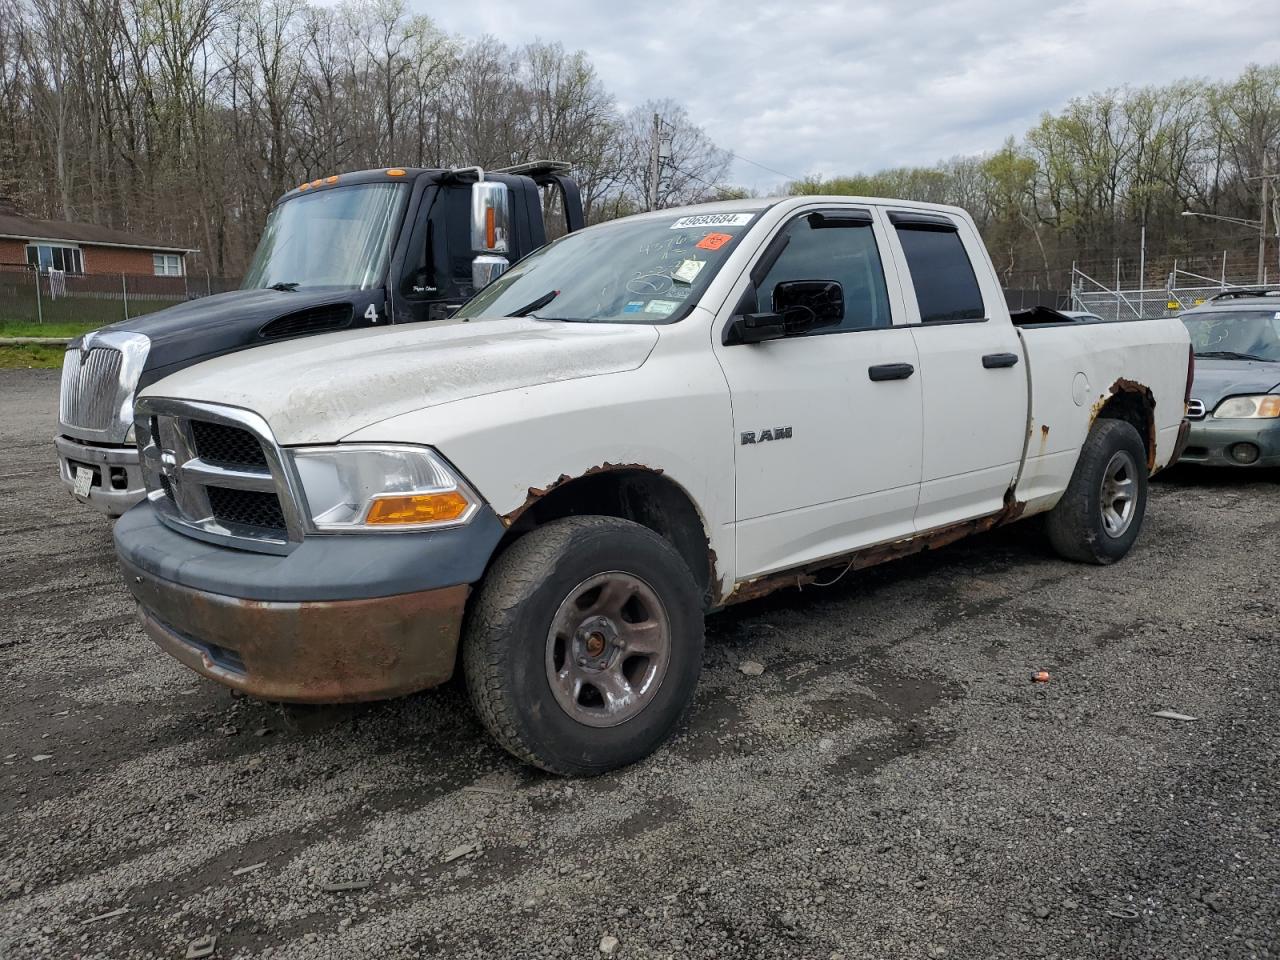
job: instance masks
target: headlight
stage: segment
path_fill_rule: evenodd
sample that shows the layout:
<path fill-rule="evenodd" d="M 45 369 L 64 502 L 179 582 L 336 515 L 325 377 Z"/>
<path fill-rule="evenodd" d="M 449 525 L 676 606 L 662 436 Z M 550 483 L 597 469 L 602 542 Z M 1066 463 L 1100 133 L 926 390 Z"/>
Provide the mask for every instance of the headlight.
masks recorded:
<path fill-rule="evenodd" d="M 1213 414 L 1215 419 L 1280 418 L 1280 395 L 1262 395 L 1258 396 L 1244 396 L 1229 398 L 1220 403 Z"/>
<path fill-rule="evenodd" d="M 479 499 L 440 457 L 426 447 L 353 444 L 321 447 L 298 448 L 289 451 L 303 488 L 307 513 L 317 530 L 335 532 L 417 530 L 460 525 L 470 520 L 480 505 Z"/>

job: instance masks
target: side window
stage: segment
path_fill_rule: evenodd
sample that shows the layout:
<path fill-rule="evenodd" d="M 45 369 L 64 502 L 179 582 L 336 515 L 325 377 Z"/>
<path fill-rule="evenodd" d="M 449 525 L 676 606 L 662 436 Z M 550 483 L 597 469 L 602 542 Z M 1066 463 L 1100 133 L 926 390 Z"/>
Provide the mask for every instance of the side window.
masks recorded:
<path fill-rule="evenodd" d="M 985 318 L 986 313 L 975 273 L 959 235 L 953 227 L 929 223 L 896 222 L 896 230 L 908 264 L 923 323 Z"/>
<path fill-rule="evenodd" d="M 797 218 L 786 229 L 788 243 L 759 286 L 757 296 L 758 312 L 773 312 L 773 291 L 779 282 L 806 280 L 839 282 L 842 286 L 845 310 L 841 324 L 814 330 L 812 335 L 890 326 L 891 320 L 883 269 L 871 224 L 844 220 L 832 221 L 816 214 Z"/>

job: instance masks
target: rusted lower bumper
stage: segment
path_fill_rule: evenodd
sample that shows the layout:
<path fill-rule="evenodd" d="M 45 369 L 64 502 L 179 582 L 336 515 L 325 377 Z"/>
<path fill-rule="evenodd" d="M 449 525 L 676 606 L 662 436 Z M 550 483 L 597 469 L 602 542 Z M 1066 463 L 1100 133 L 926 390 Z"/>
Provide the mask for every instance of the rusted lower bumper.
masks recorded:
<path fill-rule="evenodd" d="M 462 615 L 470 588 L 467 584 L 379 598 L 336 601 L 274 602 L 242 599 L 196 590 L 158 578 L 122 560 L 128 586 L 137 600 L 145 630 L 161 648 L 192 669 L 212 679 L 256 697 L 280 701 L 333 703 L 381 699 L 403 695 L 446 682 L 453 672 Z"/>

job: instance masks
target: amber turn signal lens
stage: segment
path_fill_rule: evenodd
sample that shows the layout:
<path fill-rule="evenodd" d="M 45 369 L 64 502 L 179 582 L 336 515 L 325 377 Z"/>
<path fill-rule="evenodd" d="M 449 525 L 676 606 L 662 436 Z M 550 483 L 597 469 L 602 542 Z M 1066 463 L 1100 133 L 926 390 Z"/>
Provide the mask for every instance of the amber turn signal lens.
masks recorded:
<path fill-rule="evenodd" d="M 435 493 L 392 495 L 377 497 L 372 500 L 365 523 L 371 525 L 428 524 L 453 521 L 463 517 L 471 503 L 459 492 L 455 490 Z"/>
<path fill-rule="evenodd" d="M 1258 405 L 1258 412 L 1257 416 L 1261 418 L 1280 418 L 1280 395 L 1267 395 L 1260 399 Z"/>

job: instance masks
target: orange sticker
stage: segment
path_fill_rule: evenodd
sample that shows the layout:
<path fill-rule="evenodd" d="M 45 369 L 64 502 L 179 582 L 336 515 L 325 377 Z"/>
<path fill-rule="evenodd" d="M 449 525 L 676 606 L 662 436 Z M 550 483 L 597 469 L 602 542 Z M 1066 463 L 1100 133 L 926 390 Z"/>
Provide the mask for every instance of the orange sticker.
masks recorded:
<path fill-rule="evenodd" d="M 721 233 L 708 233 L 696 244 L 696 248 L 710 250 L 718 250 L 733 239 L 732 235 Z"/>

